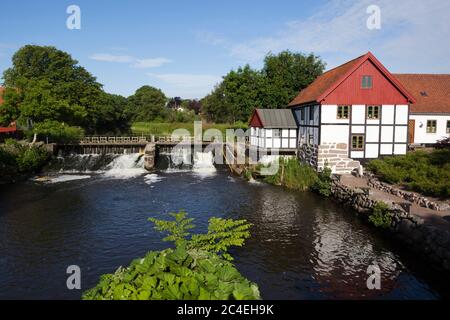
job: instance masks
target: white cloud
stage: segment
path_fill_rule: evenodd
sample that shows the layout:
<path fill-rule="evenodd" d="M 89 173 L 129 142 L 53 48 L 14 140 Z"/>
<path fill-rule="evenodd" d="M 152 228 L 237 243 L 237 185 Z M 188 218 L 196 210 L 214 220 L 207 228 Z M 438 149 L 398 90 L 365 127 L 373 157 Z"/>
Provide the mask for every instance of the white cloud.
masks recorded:
<path fill-rule="evenodd" d="M 164 58 L 150 58 L 142 59 L 138 58 L 128 55 L 117 55 L 105 53 L 97 53 L 90 56 L 90 59 L 98 61 L 110 62 L 121 63 L 127 63 L 136 68 L 150 68 L 159 67 L 163 65 L 171 62 L 171 60 Z"/>
<path fill-rule="evenodd" d="M 253 63 L 260 62 L 268 52 L 277 52 L 287 49 L 309 53 L 313 52 L 322 56 L 328 63 L 328 67 L 333 67 L 370 50 L 376 54 L 382 62 L 399 69 L 392 71 L 428 72 L 450 72 L 450 40 L 450 29 L 448 25 L 448 19 L 450 12 L 450 2 L 439 0 L 416 1 L 404 0 L 365 0 L 361 1 L 351 0 L 332 0 L 318 9 L 314 15 L 306 19 L 288 22 L 277 31 L 272 34 L 240 42 L 234 42 L 206 33 L 201 35 L 201 39 L 205 42 L 222 47 L 229 51 L 230 55 L 241 61 Z M 366 26 L 366 21 L 369 16 L 366 12 L 367 7 L 373 4 L 378 5 L 381 10 L 381 30 L 369 30 Z"/>
<path fill-rule="evenodd" d="M 132 57 L 127 55 L 116 55 L 100 53 L 90 55 L 90 59 L 98 61 L 112 62 L 123 63 L 130 63 L 136 60 Z"/>
<path fill-rule="evenodd" d="M 162 66 L 164 64 L 169 63 L 172 61 L 171 60 L 164 58 L 152 58 L 150 59 L 136 59 L 134 64 L 133 65 L 134 67 L 139 68 L 150 68 Z"/>
<path fill-rule="evenodd" d="M 169 96 L 180 96 L 184 98 L 201 98 L 210 92 L 216 84 L 223 80 L 220 76 L 200 74 L 171 73 L 163 74 L 147 73 L 148 75 L 154 79 L 159 80 L 159 84 Z"/>

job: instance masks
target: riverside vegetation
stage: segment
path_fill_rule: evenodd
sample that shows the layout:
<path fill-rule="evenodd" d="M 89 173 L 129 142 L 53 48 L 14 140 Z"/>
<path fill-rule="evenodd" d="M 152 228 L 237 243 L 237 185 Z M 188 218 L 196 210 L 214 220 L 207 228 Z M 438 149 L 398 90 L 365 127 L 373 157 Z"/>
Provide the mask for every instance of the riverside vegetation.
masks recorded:
<path fill-rule="evenodd" d="M 312 167 L 305 163 L 302 163 L 295 158 L 279 157 L 279 169 L 276 174 L 263 177 L 263 181 L 270 184 L 281 186 L 291 189 L 304 191 L 309 190 L 317 193 L 325 197 L 329 197 L 331 194 L 331 168 L 325 167 L 321 172 L 316 172 Z M 244 172 L 244 176 L 248 179 L 250 179 L 257 175 L 263 165 L 257 165 L 253 170 L 248 169 Z"/>
<path fill-rule="evenodd" d="M 31 145 L 27 143 L 22 144 L 12 139 L 7 139 L 3 145 L 0 145 L 0 182 L 10 182 L 33 174 L 39 171 L 47 162 L 51 156 L 41 145 Z"/>
<path fill-rule="evenodd" d="M 442 150 L 434 150 L 430 152 L 420 151 L 410 152 L 405 155 L 372 160 L 368 163 L 367 168 L 378 176 L 383 181 L 392 184 L 397 184 L 407 189 L 431 196 L 446 198 L 450 197 L 450 149 L 444 149 Z"/>
<path fill-rule="evenodd" d="M 233 246 L 243 246 L 246 239 L 250 237 L 249 229 L 252 225 L 243 220 L 213 218 L 209 220 L 208 232 L 204 234 L 192 234 L 188 231 L 194 227 L 192 218 L 188 218 L 186 212 L 182 211 L 169 214 L 175 219 L 167 221 L 153 218 L 148 219 L 155 224 L 155 229 L 168 234 L 163 240 L 173 242 L 175 246 L 161 251 L 152 251 L 146 254 L 144 258 L 134 260 L 127 268 L 120 267 L 114 274 L 103 275 L 97 286 L 83 293 L 83 300 L 117 300 L 121 299 L 132 300 L 206 300 L 214 299 L 227 300 L 261 299 L 258 286 L 245 278 L 240 274 L 231 262 L 233 259 L 227 250 Z"/>

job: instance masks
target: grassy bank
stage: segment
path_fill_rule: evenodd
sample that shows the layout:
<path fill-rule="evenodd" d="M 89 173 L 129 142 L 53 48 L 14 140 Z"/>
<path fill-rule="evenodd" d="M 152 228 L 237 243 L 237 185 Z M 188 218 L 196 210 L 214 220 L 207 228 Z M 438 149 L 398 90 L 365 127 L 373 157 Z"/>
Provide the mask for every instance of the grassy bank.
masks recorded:
<path fill-rule="evenodd" d="M 133 134 L 140 135 L 171 135 L 174 130 L 179 129 L 187 129 L 192 135 L 194 132 L 194 122 L 184 123 L 180 123 L 176 122 L 172 123 L 141 122 L 134 122 L 131 127 Z M 227 129 L 242 129 L 246 130 L 248 127 L 245 123 L 225 124 L 219 124 L 203 123 L 202 125 L 203 131 L 210 129 L 216 129 L 220 130 L 224 135 Z"/>
<path fill-rule="evenodd" d="M 308 190 L 316 192 L 326 197 L 331 196 L 331 170 L 326 169 L 318 173 L 312 167 L 305 163 L 301 163 L 297 158 L 291 158 L 279 157 L 279 168 L 276 174 L 263 177 L 264 182 L 271 184 L 285 187 L 289 189 L 305 191 Z M 255 173 L 246 173 L 245 176 L 251 176 L 256 173 L 261 170 L 261 166 L 257 166 Z"/>
<path fill-rule="evenodd" d="M 403 156 L 388 157 L 374 160 L 368 163 L 367 168 L 374 173 L 383 181 L 392 184 L 403 186 L 405 189 L 418 192 L 426 195 L 444 198 L 450 198 L 450 150 L 435 150 L 431 152 L 419 151 L 409 153 Z"/>
<path fill-rule="evenodd" d="M 27 177 L 38 172 L 47 162 L 51 156 L 45 149 L 39 146 L 30 146 L 26 144 L 21 144 L 14 140 L 7 140 L 5 144 L 0 145 L 0 183 L 4 183 L 13 182 Z"/>

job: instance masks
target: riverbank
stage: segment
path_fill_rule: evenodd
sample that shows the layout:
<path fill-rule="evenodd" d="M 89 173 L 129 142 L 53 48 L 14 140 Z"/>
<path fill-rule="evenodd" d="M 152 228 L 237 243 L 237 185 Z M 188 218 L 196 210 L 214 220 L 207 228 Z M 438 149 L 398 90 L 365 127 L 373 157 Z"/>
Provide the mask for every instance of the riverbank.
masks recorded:
<path fill-rule="evenodd" d="M 29 178 L 41 170 L 44 166 L 51 158 L 51 153 L 48 151 L 43 143 L 32 144 L 25 141 L 20 141 L 20 142 L 11 139 L 6 141 L 4 144 L 0 145 L 0 184 L 4 184 L 13 183 L 19 181 L 23 181 Z"/>

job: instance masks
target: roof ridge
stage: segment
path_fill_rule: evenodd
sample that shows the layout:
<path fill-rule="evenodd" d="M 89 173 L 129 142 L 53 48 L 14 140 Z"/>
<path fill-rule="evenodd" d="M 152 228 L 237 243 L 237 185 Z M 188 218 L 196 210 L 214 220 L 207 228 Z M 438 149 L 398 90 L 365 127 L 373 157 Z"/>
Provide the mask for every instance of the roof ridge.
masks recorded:
<path fill-rule="evenodd" d="M 358 57 L 344 63 L 333 68 L 326 71 L 322 73 L 319 77 L 324 75 L 334 70 L 349 64 L 352 63 L 353 63 L 357 60 L 358 60 L 367 55 L 368 54 L 363 54 L 365 55 L 362 55 Z"/>

